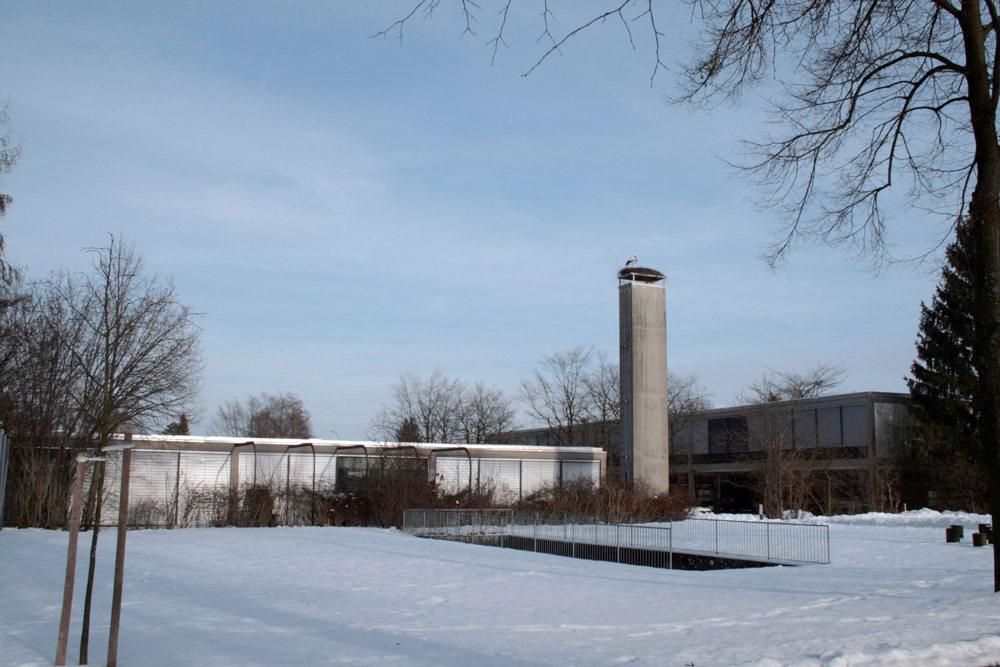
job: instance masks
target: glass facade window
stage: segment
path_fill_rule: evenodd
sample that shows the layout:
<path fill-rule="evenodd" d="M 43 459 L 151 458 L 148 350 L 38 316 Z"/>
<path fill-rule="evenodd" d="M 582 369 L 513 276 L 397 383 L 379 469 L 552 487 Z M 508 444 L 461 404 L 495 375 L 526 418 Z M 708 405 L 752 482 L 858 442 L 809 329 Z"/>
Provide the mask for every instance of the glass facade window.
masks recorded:
<path fill-rule="evenodd" d="M 730 455 L 737 455 L 738 458 L 744 458 L 739 455 L 744 455 L 749 451 L 748 440 L 748 431 L 745 417 L 735 417 L 726 419 L 729 433 L 729 451 Z"/>
<path fill-rule="evenodd" d="M 868 410 L 866 405 L 842 406 L 841 411 L 843 440 L 842 447 L 857 448 L 866 447 L 870 444 L 867 437 L 868 429 Z"/>
<path fill-rule="evenodd" d="M 714 419 L 708 421 L 709 445 L 709 454 L 713 462 L 720 462 L 725 461 L 728 457 L 728 432 L 725 419 Z"/>
<path fill-rule="evenodd" d="M 768 439 L 768 430 L 767 426 L 768 422 L 767 418 L 763 415 L 759 414 L 752 414 L 747 418 L 748 434 L 748 450 L 754 452 L 760 452 L 766 449 L 765 443 Z"/>
<path fill-rule="evenodd" d="M 906 405 L 895 403 L 878 403 L 874 404 L 876 449 L 878 455 L 889 455 L 906 437 L 907 429 L 912 419 L 909 410 Z"/>
<path fill-rule="evenodd" d="M 360 483 L 366 472 L 368 462 L 364 456 L 340 456 L 336 456 L 337 466 L 336 486 L 338 491 L 343 492 L 356 492 Z"/>
<path fill-rule="evenodd" d="M 803 409 L 795 411 L 794 418 L 794 446 L 796 449 L 805 448 L 815 448 L 817 443 L 816 438 L 816 409 Z"/>
<path fill-rule="evenodd" d="M 793 417 L 786 409 L 766 407 L 756 414 L 750 416 L 748 424 L 752 451 L 765 451 L 772 448 L 780 447 L 786 450 L 792 449 L 794 444 Z"/>
<path fill-rule="evenodd" d="M 802 402 L 713 410 L 714 418 L 696 418 L 689 423 L 677 437 L 675 452 L 683 456 L 690 452 L 694 463 L 752 462 L 763 457 L 766 449 L 780 447 L 786 450 L 815 448 L 817 459 L 859 459 L 878 454 L 884 454 L 910 416 L 904 396 L 889 395 L 878 402 L 869 396 L 851 395 L 844 397 L 846 405 L 838 405 L 840 397 L 833 396 Z M 871 449 L 877 445 L 878 452 Z"/>
<path fill-rule="evenodd" d="M 675 435 L 671 450 L 671 455 L 686 457 L 690 454 L 693 454 L 693 425 L 689 422 Z"/>
<path fill-rule="evenodd" d="M 694 421 L 691 426 L 692 432 L 693 452 L 695 456 L 706 456 L 709 452 L 709 446 L 708 421 L 703 419 Z"/>
<path fill-rule="evenodd" d="M 731 417 L 708 420 L 709 454 L 713 462 L 721 462 L 729 460 L 731 456 L 739 457 L 748 452 L 746 419 L 742 417 Z"/>
<path fill-rule="evenodd" d="M 837 448 L 842 446 L 841 433 L 841 411 L 839 407 L 833 407 L 831 408 L 822 408 L 817 410 L 817 438 L 818 446 L 822 448 Z"/>

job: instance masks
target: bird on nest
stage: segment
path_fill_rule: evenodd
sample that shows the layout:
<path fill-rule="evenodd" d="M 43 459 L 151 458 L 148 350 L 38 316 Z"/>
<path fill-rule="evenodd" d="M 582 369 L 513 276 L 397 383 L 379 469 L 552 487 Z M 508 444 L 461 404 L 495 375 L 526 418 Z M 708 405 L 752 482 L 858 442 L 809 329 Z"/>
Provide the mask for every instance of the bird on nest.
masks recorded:
<path fill-rule="evenodd" d="M 625 263 L 625 268 L 627 268 L 631 266 L 636 263 L 637 263 L 638 259 L 638 258 L 637 254 L 635 254 Z"/>

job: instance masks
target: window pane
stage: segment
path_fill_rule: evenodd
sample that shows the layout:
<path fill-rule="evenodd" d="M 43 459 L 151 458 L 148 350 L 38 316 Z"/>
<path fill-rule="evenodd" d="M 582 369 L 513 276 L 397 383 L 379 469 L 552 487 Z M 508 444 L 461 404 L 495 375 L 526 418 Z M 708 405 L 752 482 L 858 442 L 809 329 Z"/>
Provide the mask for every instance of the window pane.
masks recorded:
<path fill-rule="evenodd" d="M 729 448 L 728 450 L 730 454 L 742 454 L 748 452 L 748 443 L 746 419 L 743 417 L 734 417 L 725 419 L 728 433 Z"/>
<path fill-rule="evenodd" d="M 695 420 L 692 425 L 693 451 L 694 455 L 705 455 L 709 453 L 708 444 L 708 420 Z"/>
<path fill-rule="evenodd" d="M 867 406 L 863 405 L 854 405 L 842 407 L 843 433 L 843 447 L 864 447 L 869 445 L 868 430 L 868 416 Z"/>
<path fill-rule="evenodd" d="M 804 409 L 795 411 L 794 436 L 795 448 L 814 448 L 816 445 L 816 409 Z"/>
<path fill-rule="evenodd" d="M 728 453 L 728 429 L 725 419 L 713 419 L 708 421 L 709 441 L 709 452 L 714 458 L 719 457 L 724 458 Z"/>
<path fill-rule="evenodd" d="M 824 408 L 817 410 L 818 431 L 817 433 L 818 443 L 820 447 L 842 447 L 841 438 L 840 407 L 834 407 L 832 408 Z"/>

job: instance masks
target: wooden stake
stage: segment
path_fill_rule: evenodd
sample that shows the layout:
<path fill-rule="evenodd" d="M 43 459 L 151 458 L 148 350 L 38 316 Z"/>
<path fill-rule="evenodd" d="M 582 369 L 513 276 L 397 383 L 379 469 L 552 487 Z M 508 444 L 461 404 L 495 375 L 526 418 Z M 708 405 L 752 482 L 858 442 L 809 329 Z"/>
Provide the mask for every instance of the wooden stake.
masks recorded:
<path fill-rule="evenodd" d="M 119 519 L 112 605 L 107 662 L 107 667 L 116 667 L 120 619 L 126 539 L 129 509 L 128 504 L 131 455 L 131 445 L 127 445 L 123 452 L 121 474 L 122 478 L 119 508 Z M 126 434 L 126 440 L 131 441 L 130 434 Z"/>
<path fill-rule="evenodd" d="M 86 467 L 86 459 L 78 456 L 77 460 L 71 514 L 69 521 L 69 541 L 64 590 L 64 597 L 59 631 L 55 665 L 61 666 L 66 664 L 66 658 L 69 628 L 75 579 L 77 548 L 82 506 L 83 486 Z"/>

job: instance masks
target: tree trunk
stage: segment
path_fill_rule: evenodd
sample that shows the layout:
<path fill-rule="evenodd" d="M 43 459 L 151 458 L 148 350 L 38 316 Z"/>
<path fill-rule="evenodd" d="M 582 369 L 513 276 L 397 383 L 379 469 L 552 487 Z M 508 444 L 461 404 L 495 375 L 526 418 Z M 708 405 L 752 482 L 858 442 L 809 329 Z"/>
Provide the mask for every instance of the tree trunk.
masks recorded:
<path fill-rule="evenodd" d="M 106 463 L 102 461 L 98 464 L 97 478 L 91 483 L 97 485 L 93 526 L 92 541 L 90 552 L 89 566 L 85 597 L 83 622 L 81 636 L 79 665 L 88 664 L 90 616 L 92 602 L 98 538 L 101 518 L 103 491 L 104 473 Z"/>
<path fill-rule="evenodd" d="M 973 361 L 978 375 L 979 389 L 976 401 L 979 412 L 979 430 L 982 462 L 987 473 L 990 492 L 990 509 L 995 526 L 1000 518 L 1000 147 L 997 140 L 996 121 L 996 108 L 986 54 L 986 39 L 978 0 L 963 0 L 959 20 L 964 38 L 966 53 L 966 75 L 971 124 L 975 141 L 976 186 L 970 202 L 970 236 L 975 246 L 976 267 L 974 279 L 974 326 Z M 994 592 L 1000 592 L 1000 552 L 994 548 Z"/>

